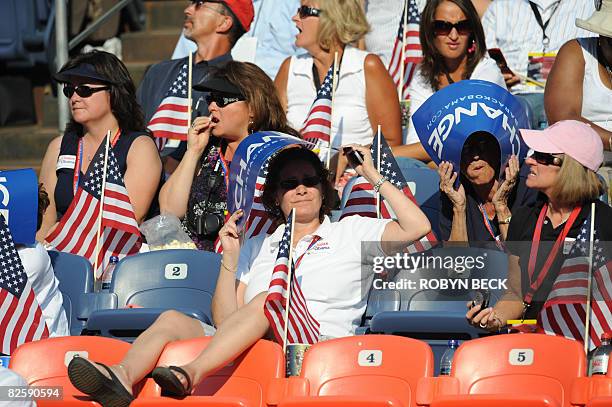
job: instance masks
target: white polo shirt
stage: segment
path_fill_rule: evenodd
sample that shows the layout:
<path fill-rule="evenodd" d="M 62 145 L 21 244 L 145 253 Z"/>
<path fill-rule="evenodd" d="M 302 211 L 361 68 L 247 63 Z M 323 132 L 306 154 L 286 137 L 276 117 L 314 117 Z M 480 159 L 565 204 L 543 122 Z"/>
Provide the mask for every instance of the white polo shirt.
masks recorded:
<path fill-rule="evenodd" d="M 320 324 L 320 333 L 327 336 L 338 337 L 353 335 L 365 310 L 367 297 L 373 276 L 371 257 L 383 255 L 380 243 L 385 227 L 391 220 L 366 218 L 359 216 L 349 216 L 338 222 L 331 223 L 327 217 L 314 234 L 303 237 L 295 247 L 293 255 L 294 262 L 305 253 L 296 271 L 296 275 L 306 299 L 309 311 Z M 268 290 L 278 251 L 278 247 L 284 231 L 283 225 L 270 235 L 261 235 L 246 241 L 241 250 L 237 274 L 237 279 L 247 285 L 244 301 L 247 303 L 258 294 Z M 315 235 L 320 236 L 320 240 L 306 252 Z M 367 247 L 362 254 L 362 242 L 376 242 L 363 246 Z"/>

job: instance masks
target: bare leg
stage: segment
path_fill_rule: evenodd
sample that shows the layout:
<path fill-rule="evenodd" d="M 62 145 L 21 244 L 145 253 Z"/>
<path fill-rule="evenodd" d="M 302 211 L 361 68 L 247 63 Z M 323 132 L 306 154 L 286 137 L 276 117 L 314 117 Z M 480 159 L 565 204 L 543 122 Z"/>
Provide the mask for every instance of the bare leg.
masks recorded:
<path fill-rule="evenodd" d="M 155 322 L 136 339 L 122 361 L 116 365 L 109 366 L 127 390 L 132 394 L 132 387 L 146 376 L 154 367 L 166 344 L 175 341 L 205 336 L 204 330 L 199 321 L 173 309 L 162 313 Z M 97 365 L 98 370 L 108 377 L 108 373 Z"/>
<path fill-rule="evenodd" d="M 227 317 L 219 327 L 208 346 L 190 363 L 181 367 L 191 376 L 193 385 L 198 384 L 207 375 L 224 366 L 265 335 L 270 327 L 269 322 L 263 311 L 267 291 L 256 296 L 249 303 Z M 176 374 L 186 388 L 188 381 L 180 374 Z"/>

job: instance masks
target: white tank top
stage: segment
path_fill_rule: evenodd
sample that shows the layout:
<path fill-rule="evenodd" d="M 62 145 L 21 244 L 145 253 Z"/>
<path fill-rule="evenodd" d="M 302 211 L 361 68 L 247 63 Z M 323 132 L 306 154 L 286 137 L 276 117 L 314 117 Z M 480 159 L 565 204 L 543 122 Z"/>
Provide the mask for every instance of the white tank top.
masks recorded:
<path fill-rule="evenodd" d="M 583 86 L 582 116 L 608 131 L 612 131 L 612 90 L 606 87 L 602 81 L 599 73 L 597 49 L 597 36 L 590 38 L 579 38 L 578 41 L 581 45 L 585 62 L 585 70 Z"/>
<path fill-rule="evenodd" d="M 373 133 L 366 106 L 366 88 L 364 68 L 365 59 L 368 53 L 351 46 L 345 46 L 332 112 L 332 147 L 337 148 L 342 145 L 351 143 L 368 144 L 372 142 Z M 291 57 L 287 85 L 287 96 L 288 106 L 287 117 L 289 122 L 295 129 L 300 130 L 316 97 L 316 88 L 314 84 L 312 69 L 313 60 L 309 53 Z"/>

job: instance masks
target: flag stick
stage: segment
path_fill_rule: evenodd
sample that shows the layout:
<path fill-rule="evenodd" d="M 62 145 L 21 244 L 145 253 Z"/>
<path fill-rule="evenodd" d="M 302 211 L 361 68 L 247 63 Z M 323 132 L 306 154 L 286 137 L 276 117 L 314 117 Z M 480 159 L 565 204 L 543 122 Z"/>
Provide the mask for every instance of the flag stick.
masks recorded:
<path fill-rule="evenodd" d="M 400 67 L 400 76 L 398 86 L 398 96 L 400 101 L 403 100 L 403 83 L 405 72 L 405 56 L 407 23 L 408 7 L 408 0 L 406 0 L 404 5 L 403 20 L 402 45 Z"/>
<path fill-rule="evenodd" d="M 192 62 L 193 54 L 189 52 L 188 65 L 188 121 L 187 123 L 188 131 L 191 126 L 192 116 Z"/>
<path fill-rule="evenodd" d="M 378 125 L 377 128 L 377 158 L 378 156 L 377 163 L 377 170 L 380 174 L 381 157 L 380 152 L 381 154 L 381 138 L 382 136 L 381 125 Z M 381 216 L 380 203 L 380 193 L 376 191 L 376 203 L 377 217 L 379 220 Z"/>
<path fill-rule="evenodd" d="M 338 56 L 338 52 L 335 52 L 334 57 L 334 64 L 332 80 L 331 108 L 330 119 L 330 138 L 327 149 L 326 166 L 327 169 L 330 170 L 331 148 L 333 137 L 331 122 L 331 117 L 333 114 L 334 97 L 336 89 L 337 84 Z"/>
<path fill-rule="evenodd" d="M 584 346 L 585 354 L 588 353 L 590 341 L 589 328 L 590 330 L 590 320 L 591 308 L 590 304 L 591 300 L 592 278 L 593 266 L 594 236 L 595 207 L 594 201 L 591 205 L 591 214 L 590 237 L 588 269 L 587 291 L 586 308 L 584 339 Z"/>
<path fill-rule="evenodd" d="M 96 243 L 94 255 L 94 271 L 96 279 L 100 278 L 102 274 L 98 272 L 99 246 L 100 240 L 100 235 L 102 231 L 102 222 L 104 207 L 104 199 L 105 195 L 106 179 L 108 160 L 109 147 L 110 145 L 111 130 L 108 130 L 105 140 L 105 151 L 102 182 L 101 190 L 100 207 L 99 211 L 97 224 Z"/>
<path fill-rule="evenodd" d="M 293 241 L 295 221 L 295 207 L 291 212 L 291 237 L 289 250 L 288 257 L 288 274 L 287 297 L 285 307 L 284 325 L 283 340 L 283 354 L 286 354 L 287 341 L 288 329 L 288 321 L 290 304 L 291 292 L 291 285 L 293 270 L 293 263 L 292 259 L 293 255 Z"/>

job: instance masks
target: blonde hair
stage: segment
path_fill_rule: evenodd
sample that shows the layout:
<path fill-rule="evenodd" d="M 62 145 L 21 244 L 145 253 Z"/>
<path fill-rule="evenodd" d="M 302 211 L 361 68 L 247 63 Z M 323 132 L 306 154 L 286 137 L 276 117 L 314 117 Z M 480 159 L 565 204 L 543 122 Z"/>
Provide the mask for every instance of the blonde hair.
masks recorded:
<path fill-rule="evenodd" d="M 367 21 L 363 7 L 360 0 L 318 0 L 317 2 L 321 10 L 318 37 L 319 46 L 325 51 L 329 51 L 334 43 L 338 42 L 343 45 L 352 44 L 357 42 L 369 32 L 370 27 Z"/>
<path fill-rule="evenodd" d="M 561 205 L 572 206 L 579 204 L 583 204 L 597 199 L 607 190 L 605 185 L 595 172 L 587 168 L 571 157 L 565 154 L 563 160 L 558 176 L 558 182 L 552 192 Z"/>

